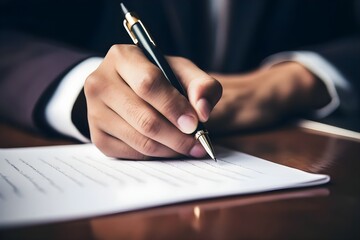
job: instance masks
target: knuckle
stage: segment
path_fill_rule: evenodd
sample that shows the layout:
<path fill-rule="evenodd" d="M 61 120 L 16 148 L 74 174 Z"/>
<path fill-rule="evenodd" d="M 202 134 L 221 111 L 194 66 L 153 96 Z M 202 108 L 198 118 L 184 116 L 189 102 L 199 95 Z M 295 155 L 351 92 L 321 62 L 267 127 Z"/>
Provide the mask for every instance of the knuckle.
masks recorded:
<path fill-rule="evenodd" d="M 116 57 L 115 58 L 128 56 L 128 55 L 133 53 L 134 51 L 138 51 L 137 47 L 133 45 L 129 44 L 115 44 L 110 47 L 108 53 L 106 54 L 112 57 Z"/>
<path fill-rule="evenodd" d="M 110 142 L 112 141 L 110 136 L 109 136 L 105 133 L 97 131 L 91 131 L 91 140 L 94 145 L 104 154 L 108 157 L 114 158 L 133 159 L 146 159 L 150 158 L 139 151 L 138 151 L 121 142 L 117 142 L 115 147 L 114 143 L 116 142 Z M 143 143 L 142 148 L 144 148 L 144 151 L 149 153 L 150 154 L 156 150 L 156 145 L 153 141 L 152 143 Z"/>
<path fill-rule="evenodd" d="M 160 123 L 159 121 L 154 114 L 148 114 L 145 116 L 143 116 L 139 118 L 139 125 L 144 134 L 148 135 L 149 136 L 153 136 L 157 135 L 160 130 Z"/>
<path fill-rule="evenodd" d="M 190 105 L 189 102 L 182 98 L 180 96 L 180 99 L 176 93 L 175 94 L 171 94 L 169 99 L 163 103 L 162 109 L 164 113 L 164 115 L 169 116 L 176 116 L 176 117 L 180 116 L 182 112 L 189 112 Z"/>
<path fill-rule="evenodd" d="M 96 73 L 92 73 L 86 78 L 84 86 L 84 92 L 86 96 L 95 96 L 99 94 L 101 90 L 101 83 L 100 78 Z"/>
<path fill-rule="evenodd" d="M 144 154 L 144 155 L 151 156 L 155 155 L 157 151 L 157 145 L 153 140 L 149 138 L 145 138 L 140 144 L 140 152 Z"/>
<path fill-rule="evenodd" d="M 136 88 L 137 93 L 141 96 L 148 97 L 146 96 L 151 96 L 151 94 L 155 92 L 160 82 L 159 80 L 161 79 L 162 75 L 161 70 L 155 67 L 151 67 L 147 69 L 139 80 L 137 85 Z"/>
<path fill-rule="evenodd" d="M 104 116 L 102 111 L 97 108 L 94 107 L 90 104 L 88 108 L 87 114 L 88 122 L 89 126 L 94 128 L 98 128 L 101 122 L 105 120 L 103 116 Z"/>
<path fill-rule="evenodd" d="M 121 56 L 123 51 L 123 46 L 119 44 L 115 44 L 113 45 L 109 48 L 108 55 L 113 56 Z"/>
<path fill-rule="evenodd" d="M 178 152 L 187 154 L 191 149 L 195 143 L 195 141 L 192 137 L 190 140 L 188 136 L 184 137 L 186 138 L 178 138 L 177 142 L 176 143 L 175 148 Z"/>

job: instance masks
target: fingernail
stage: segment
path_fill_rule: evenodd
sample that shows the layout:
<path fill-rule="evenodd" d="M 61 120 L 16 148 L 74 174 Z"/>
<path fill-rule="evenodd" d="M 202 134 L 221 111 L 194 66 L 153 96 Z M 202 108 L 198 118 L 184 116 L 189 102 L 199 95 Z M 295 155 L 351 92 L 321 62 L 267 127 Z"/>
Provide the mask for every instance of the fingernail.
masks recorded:
<path fill-rule="evenodd" d="M 195 131 L 195 130 L 197 126 L 197 121 L 194 117 L 187 115 L 183 115 L 178 118 L 177 122 L 181 131 L 185 133 L 189 134 Z"/>
<path fill-rule="evenodd" d="M 189 154 L 194 157 L 199 158 L 204 157 L 206 154 L 206 152 L 204 148 L 199 144 L 195 144 L 197 145 L 194 145 L 190 151 L 190 153 Z"/>
<path fill-rule="evenodd" d="M 210 115 L 211 109 L 211 107 L 209 103 L 206 99 L 202 98 L 197 102 L 196 106 L 199 111 L 201 116 L 201 120 L 203 121 L 207 121 Z"/>

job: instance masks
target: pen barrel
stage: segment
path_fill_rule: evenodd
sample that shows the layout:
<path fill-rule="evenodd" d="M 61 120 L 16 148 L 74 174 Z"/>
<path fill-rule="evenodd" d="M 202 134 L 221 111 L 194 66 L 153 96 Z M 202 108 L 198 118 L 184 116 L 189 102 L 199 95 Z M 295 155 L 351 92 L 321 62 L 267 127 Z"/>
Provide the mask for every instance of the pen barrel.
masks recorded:
<path fill-rule="evenodd" d="M 143 51 L 146 55 L 149 60 L 157 66 L 161 70 L 165 77 L 172 85 L 174 87 L 184 96 L 188 98 L 187 94 L 182 85 L 177 78 L 163 55 L 150 38 L 146 31 L 140 23 L 136 23 L 132 26 L 131 30 L 138 40 L 137 44 Z M 197 128 L 194 132 L 198 132 L 206 129 L 203 123 L 199 122 Z"/>
<path fill-rule="evenodd" d="M 138 41 L 138 45 L 144 52 L 151 61 L 161 70 L 165 77 L 180 93 L 186 97 L 187 97 L 187 94 L 183 87 L 175 75 L 170 66 L 161 52 L 153 43 L 149 38 L 147 33 L 140 23 L 135 23 L 132 27 L 131 29 Z"/>
<path fill-rule="evenodd" d="M 158 48 L 150 35 L 145 28 L 141 21 L 127 10 L 122 3 L 121 6 L 125 16 L 125 20 L 122 22 L 125 28 L 135 44 L 142 49 L 147 58 L 161 70 L 164 76 L 170 83 L 174 87 L 184 96 L 188 99 L 187 94 L 179 80 L 174 73 L 171 68 L 164 56 Z M 198 125 L 195 131 L 195 138 L 200 141 L 200 142 L 210 157 L 216 161 L 216 159 L 212 145 L 209 138 L 208 134 L 202 122 L 198 122 Z"/>

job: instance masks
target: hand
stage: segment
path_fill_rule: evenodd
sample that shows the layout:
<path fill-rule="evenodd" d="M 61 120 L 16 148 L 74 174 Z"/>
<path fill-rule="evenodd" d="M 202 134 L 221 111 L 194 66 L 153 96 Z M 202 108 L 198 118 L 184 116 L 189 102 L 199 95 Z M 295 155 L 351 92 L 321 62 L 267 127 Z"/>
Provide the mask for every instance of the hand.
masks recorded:
<path fill-rule="evenodd" d="M 325 85 L 304 67 L 298 63 L 292 62 L 286 62 L 267 69 L 260 69 L 247 74 L 228 75 L 212 74 L 213 77 L 220 81 L 223 87 L 223 96 L 212 113 L 210 120 L 207 124 L 211 132 L 228 132 L 238 130 L 250 129 L 267 126 L 278 122 L 290 116 L 305 114 L 323 106 L 331 100 L 326 89 Z"/>
<path fill-rule="evenodd" d="M 92 141 L 107 156 L 132 159 L 142 159 L 152 157 L 177 157 L 181 155 L 190 155 L 194 157 L 201 157 L 206 154 L 202 146 L 190 135 L 196 128 L 199 120 L 206 121 L 211 111 L 221 96 L 222 89 L 220 84 L 214 79 L 198 68 L 187 59 L 176 57 L 169 57 L 168 61 L 187 92 L 189 100 L 180 94 L 164 77 L 161 71 L 147 59 L 139 48 L 133 45 L 113 45 L 101 65 L 87 78 L 84 88 L 87 103 L 89 127 Z"/>

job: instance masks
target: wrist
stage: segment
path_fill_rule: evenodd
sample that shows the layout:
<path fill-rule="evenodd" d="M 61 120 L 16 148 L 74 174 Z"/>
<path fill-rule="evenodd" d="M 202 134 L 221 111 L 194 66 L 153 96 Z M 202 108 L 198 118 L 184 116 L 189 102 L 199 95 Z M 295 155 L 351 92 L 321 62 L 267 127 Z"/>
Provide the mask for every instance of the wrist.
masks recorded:
<path fill-rule="evenodd" d="M 291 69 L 293 76 L 297 81 L 301 96 L 299 98 L 301 103 L 300 105 L 306 110 L 314 111 L 315 110 L 323 107 L 328 104 L 332 100 L 325 85 L 321 80 L 304 66 L 302 64 L 295 62 L 288 62 L 289 69 Z"/>

